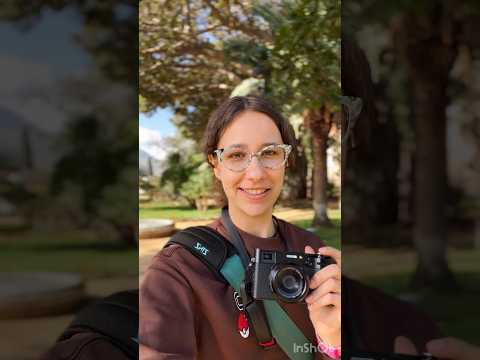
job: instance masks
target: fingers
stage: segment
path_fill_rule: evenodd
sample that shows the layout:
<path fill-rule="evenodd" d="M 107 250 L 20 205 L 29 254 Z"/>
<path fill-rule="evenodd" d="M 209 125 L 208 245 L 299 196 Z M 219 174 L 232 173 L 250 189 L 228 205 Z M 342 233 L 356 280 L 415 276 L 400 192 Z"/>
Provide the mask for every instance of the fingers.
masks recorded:
<path fill-rule="evenodd" d="M 440 339 L 436 339 L 431 341 L 426 344 L 427 350 L 430 353 L 434 356 L 440 358 L 448 358 L 458 360 L 467 360 L 480 359 L 480 348 L 455 338 L 444 338 Z"/>
<path fill-rule="evenodd" d="M 341 294 L 341 284 L 340 280 L 334 278 L 330 278 L 325 281 L 309 295 L 306 299 L 307 304 L 314 303 L 316 302 L 325 295 L 329 293 L 334 293 Z"/>
<path fill-rule="evenodd" d="M 330 256 L 334 260 L 337 265 L 341 266 L 341 251 L 332 247 L 325 246 L 318 249 L 318 254 L 326 256 Z M 314 254 L 316 253 L 314 249 L 310 246 L 306 245 L 308 246 L 305 246 L 304 252 L 308 254 Z"/>
<path fill-rule="evenodd" d="M 341 251 L 332 247 L 325 246 L 327 247 L 323 247 L 319 248 L 318 253 L 319 254 L 325 256 L 330 256 L 335 261 L 338 266 L 341 266 Z"/>
<path fill-rule="evenodd" d="M 307 303 L 307 305 L 310 311 L 315 310 L 316 308 L 328 306 L 334 306 L 340 308 L 341 306 L 341 294 L 337 293 L 327 293 L 322 296 L 314 302 Z"/>
<path fill-rule="evenodd" d="M 394 352 L 396 353 L 408 355 L 418 355 L 418 352 L 415 345 L 414 344 L 411 340 L 403 336 L 399 336 L 395 338 L 394 345 Z"/>
<path fill-rule="evenodd" d="M 304 252 L 308 254 L 315 254 L 315 253 L 314 249 L 310 246 L 305 246 Z"/>
<path fill-rule="evenodd" d="M 332 278 L 339 280 L 341 280 L 341 272 L 340 267 L 336 264 L 332 264 L 323 268 L 319 271 L 311 278 L 310 285 L 310 289 L 314 289 L 318 287 L 327 280 L 327 279 Z"/>

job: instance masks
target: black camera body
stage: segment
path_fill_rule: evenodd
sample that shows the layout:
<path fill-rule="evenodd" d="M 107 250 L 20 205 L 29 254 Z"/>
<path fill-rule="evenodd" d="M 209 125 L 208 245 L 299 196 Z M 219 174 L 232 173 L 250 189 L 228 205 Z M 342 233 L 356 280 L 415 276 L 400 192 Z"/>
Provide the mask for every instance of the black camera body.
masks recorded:
<path fill-rule="evenodd" d="M 254 299 L 259 300 L 280 300 L 286 302 L 294 303 L 303 302 L 309 293 L 310 280 L 316 272 L 328 265 L 334 263 L 333 259 L 329 257 L 316 254 L 309 254 L 293 252 L 283 252 L 268 250 L 257 249 L 255 253 L 254 264 L 254 270 L 252 282 L 252 294 Z"/>

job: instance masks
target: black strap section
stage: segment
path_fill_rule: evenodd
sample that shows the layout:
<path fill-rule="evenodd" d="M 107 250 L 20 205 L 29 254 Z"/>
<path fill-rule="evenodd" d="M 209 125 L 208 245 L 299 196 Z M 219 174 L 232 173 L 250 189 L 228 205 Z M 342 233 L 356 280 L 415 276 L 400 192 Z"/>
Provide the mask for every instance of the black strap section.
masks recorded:
<path fill-rule="evenodd" d="M 231 240 L 235 247 L 245 269 L 247 269 L 249 265 L 250 261 L 250 256 L 249 256 L 243 241 L 240 236 L 228 213 L 228 208 L 224 207 L 222 210 L 222 222 L 230 236 Z"/>
<path fill-rule="evenodd" d="M 61 341 L 69 339 L 76 334 L 80 333 L 91 332 L 97 333 L 108 337 L 115 346 L 123 351 L 130 359 L 138 359 L 138 330 L 139 320 L 138 289 L 132 290 L 119 292 L 97 301 L 83 309 L 78 313 L 70 325 L 61 335 L 57 341 Z"/>
<path fill-rule="evenodd" d="M 234 250 L 226 239 L 219 233 L 210 227 L 204 226 L 197 226 L 188 228 L 174 234 L 167 243 L 165 247 L 175 244 L 185 247 L 193 255 L 205 264 L 216 276 L 221 281 L 226 282 L 226 281 L 221 274 L 220 271 L 227 257 L 233 254 Z"/>
<path fill-rule="evenodd" d="M 191 227 L 183 230 L 172 236 L 165 246 L 166 247 L 175 244 L 181 245 L 202 262 L 214 273 L 219 280 L 228 284 L 228 282 L 223 276 L 220 271 L 226 259 L 235 254 L 239 254 L 239 248 L 244 250 L 248 261 L 244 268 L 248 270 L 245 277 L 247 281 L 242 282 L 242 300 L 246 314 L 252 329 L 258 341 L 263 348 L 269 348 L 261 344 L 266 343 L 274 344 L 273 338 L 268 324 L 266 314 L 262 302 L 253 300 L 251 296 L 251 289 L 245 290 L 245 286 L 251 286 L 251 272 L 250 260 L 239 234 L 231 222 L 227 211 L 226 218 L 230 223 L 233 231 L 229 231 L 231 238 L 238 237 L 241 247 L 237 247 L 233 245 L 219 233 L 213 229 L 205 226 Z M 228 228 L 222 213 L 224 221 L 224 226 Z"/>
<path fill-rule="evenodd" d="M 349 279 L 342 276 L 342 342 L 344 349 L 356 350 L 365 348 L 360 333 L 358 326 L 360 322 L 355 320 L 352 299 L 350 292 L 350 288 L 351 284 Z"/>
<path fill-rule="evenodd" d="M 252 274 L 251 273 L 253 267 L 251 263 L 246 272 L 245 280 L 241 284 L 240 290 L 242 301 L 249 322 L 252 326 L 253 331 L 260 345 L 269 348 L 263 344 L 275 345 L 275 343 L 268 324 L 265 310 L 262 301 L 256 301 L 251 297 L 252 292 L 251 285 Z"/>

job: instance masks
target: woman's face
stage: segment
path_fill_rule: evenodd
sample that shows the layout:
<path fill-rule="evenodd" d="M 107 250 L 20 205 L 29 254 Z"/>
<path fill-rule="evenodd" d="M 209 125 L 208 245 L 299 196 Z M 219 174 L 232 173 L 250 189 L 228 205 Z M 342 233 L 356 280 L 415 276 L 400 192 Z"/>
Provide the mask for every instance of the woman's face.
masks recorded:
<path fill-rule="evenodd" d="M 221 182 L 228 201 L 230 211 L 234 211 L 241 216 L 256 217 L 264 215 L 271 215 L 275 203 L 282 189 L 285 171 L 285 164 L 275 169 L 263 168 L 255 156 L 243 172 L 236 172 L 228 169 L 216 160 L 214 170 L 216 178 Z M 255 153 L 269 144 L 283 144 L 281 135 L 273 120 L 263 113 L 251 111 L 245 111 L 236 117 L 226 129 L 220 139 L 217 148 L 223 149 L 235 144 L 242 146 L 250 153 Z"/>

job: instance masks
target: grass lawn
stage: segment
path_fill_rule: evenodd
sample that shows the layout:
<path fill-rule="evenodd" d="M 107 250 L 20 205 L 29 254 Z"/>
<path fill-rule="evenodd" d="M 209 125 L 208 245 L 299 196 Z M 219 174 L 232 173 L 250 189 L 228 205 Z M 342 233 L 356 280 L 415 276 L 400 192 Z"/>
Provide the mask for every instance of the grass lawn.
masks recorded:
<path fill-rule="evenodd" d="M 476 344 L 480 344 L 480 329 L 478 321 L 478 304 L 480 300 L 480 271 L 478 263 L 479 253 L 471 250 L 450 249 L 449 258 L 450 265 L 456 276 L 462 290 L 448 294 L 441 294 L 429 292 L 424 293 L 417 304 L 436 321 L 446 335 L 458 337 Z M 410 266 L 395 273 L 382 272 L 385 268 L 375 268 L 375 273 L 362 276 L 360 280 L 377 288 L 389 294 L 396 296 L 409 293 L 409 282 L 414 268 Z M 368 258 L 363 260 L 368 263 Z M 361 257 L 361 251 L 357 254 Z"/>
<path fill-rule="evenodd" d="M 194 208 L 186 206 L 179 206 L 172 203 L 166 203 L 152 202 L 150 203 L 140 204 L 139 213 L 139 219 L 154 218 L 162 218 L 171 219 L 176 221 L 197 220 L 208 220 L 217 218 L 220 214 L 220 209 L 216 208 L 207 210 L 203 212 L 198 211 Z"/>
<path fill-rule="evenodd" d="M 324 227 L 316 228 L 315 232 L 322 240 L 327 246 L 331 246 L 336 248 L 341 249 L 341 227 L 340 210 L 329 210 L 328 215 L 332 223 L 333 227 Z M 292 222 L 296 225 L 306 229 L 311 227 L 312 222 L 313 218 L 308 220 L 304 220 Z"/>
<path fill-rule="evenodd" d="M 101 239 L 100 236 L 95 237 L 91 234 L 53 233 L 46 234 L 30 233 L 12 234 L 7 238 L 0 238 L 0 271 L 4 272 L 15 271 L 55 271 L 76 272 L 81 274 L 87 279 L 92 278 L 116 276 L 130 276 L 138 273 L 138 249 L 126 247 L 118 241 Z"/>
<path fill-rule="evenodd" d="M 173 203 L 166 203 L 153 202 L 149 203 L 140 204 L 139 215 L 139 219 L 154 218 L 164 218 L 171 219 L 175 221 L 200 220 L 207 220 L 214 219 L 220 216 L 220 209 L 217 208 L 208 210 L 204 212 L 200 212 L 193 208 L 186 206 L 179 206 Z M 329 210 L 328 214 L 334 226 L 317 228 L 315 232 L 327 245 L 339 248 L 341 247 L 341 231 L 340 210 Z M 294 224 L 303 228 L 311 228 L 312 219 L 304 219 L 306 220 L 294 221 Z"/>

